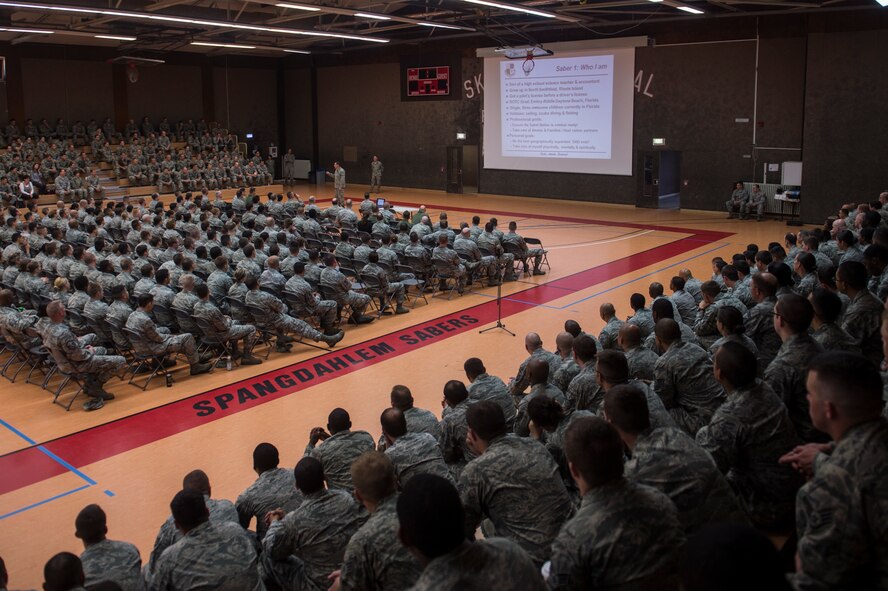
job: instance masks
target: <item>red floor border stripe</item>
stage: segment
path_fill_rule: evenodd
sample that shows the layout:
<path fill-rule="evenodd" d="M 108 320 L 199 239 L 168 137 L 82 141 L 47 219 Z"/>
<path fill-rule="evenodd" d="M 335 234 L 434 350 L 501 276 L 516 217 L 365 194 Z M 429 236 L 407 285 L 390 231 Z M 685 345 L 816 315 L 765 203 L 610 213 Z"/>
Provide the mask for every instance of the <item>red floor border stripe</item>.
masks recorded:
<path fill-rule="evenodd" d="M 496 316 L 496 303 L 489 301 L 385 335 L 216 389 L 50 441 L 44 447 L 79 468 L 279 398 L 332 379 L 492 322 Z M 503 300 L 502 315 L 507 317 L 565 296 L 565 288 L 573 290 L 585 289 L 616 277 L 701 247 L 701 242 L 710 243 L 731 234 L 715 232 L 694 233 L 694 235 L 509 295 L 522 298 L 522 302 Z M 0 473 L 7 475 L 0 484 L 1 495 L 64 473 L 66 469 L 34 446 L 0 457 Z M 312 376 L 309 381 L 301 382 L 308 375 Z"/>

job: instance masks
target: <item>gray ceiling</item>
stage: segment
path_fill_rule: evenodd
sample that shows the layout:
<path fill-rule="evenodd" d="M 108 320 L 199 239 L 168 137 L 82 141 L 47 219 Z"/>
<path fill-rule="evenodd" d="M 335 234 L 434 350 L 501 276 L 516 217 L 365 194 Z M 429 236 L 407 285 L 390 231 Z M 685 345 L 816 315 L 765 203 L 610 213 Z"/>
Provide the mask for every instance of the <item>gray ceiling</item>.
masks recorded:
<path fill-rule="evenodd" d="M 489 39 L 490 44 L 519 46 L 534 43 L 540 35 L 550 39 L 560 33 L 574 37 L 587 31 L 589 36 L 628 34 L 639 25 L 680 19 L 693 20 L 738 16 L 794 14 L 878 7 L 874 0 L 678 0 L 533 0 L 507 5 L 533 11 L 543 11 L 545 15 L 529 14 L 466 0 L 413 1 L 409 0 L 311 0 L 295 3 L 303 8 L 281 6 L 286 0 L 161 0 L 154 2 L 135 0 L 65 0 L 59 3 L 33 4 L 26 1 L 0 0 L 0 37 L 0 41 L 116 47 L 120 54 L 162 58 L 164 53 L 175 51 L 217 55 L 234 53 L 267 57 L 286 57 L 294 50 L 321 54 L 346 51 L 361 51 L 393 44 L 473 36 Z M 135 41 L 97 39 L 95 35 L 135 37 Z M 196 42 L 248 46 L 243 48 L 192 45 Z M 360 11 L 377 17 L 359 16 Z"/>

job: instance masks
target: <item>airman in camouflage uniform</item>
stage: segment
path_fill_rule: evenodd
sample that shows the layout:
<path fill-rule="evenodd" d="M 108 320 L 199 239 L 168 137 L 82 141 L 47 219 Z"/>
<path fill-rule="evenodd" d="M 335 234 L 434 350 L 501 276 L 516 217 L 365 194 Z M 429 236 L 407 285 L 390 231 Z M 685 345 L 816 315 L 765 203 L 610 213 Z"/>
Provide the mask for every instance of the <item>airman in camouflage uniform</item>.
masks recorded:
<path fill-rule="evenodd" d="M 86 410 L 94 410 L 103 407 L 102 400 L 110 400 L 114 397 L 103 389 L 104 383 L 117 374 L 126 364 L 126 360 L 123 356 L 107 355 L 104 347 L 93 347 L 78 339 L 64 322 L 66 308 L 58 301 L 53 301 L 47 307 L 47 314 L 51 322 L 42 333 L 43 343 L 50 351 L 59 367 L 63 372 L 84 377 L 85 392 L 94 399 L 85 404 Z"/>
<path fill-rule="evenodd" d="M 814 357 L 823 352 L 823 347 L 807 333 L 813 313 L 813 308 L 808 300 L 797 294 L 787 294 L 779 298 L 775 307 L 774 326 L 783 343 L 777 355 L 765 371 L 763 379 L 783 402 L 787 408 L 797 434 L 805 441 L 825 441 L 825 437 L 812 426 L 807 395 L 806 381 L 808 364 Z"/>
<path fill-rule="evenodd" d="M 532 386 L 529 392 L 521 398 L 517 406 L 517 415 L 513 432 L 520 436 L 525 437 L 530 434 L 528 424 L 530 420 L 527 411 L 528 403 L 535 398 L 544 396 L 556 401 L 563 407 L 566 403 L 565 395 L 555 386 L 548 382 L 549 368 L 545 360 L 541 359 L 534 359 L 528 364 L 527 373 Z"/>
<path fill-rule="evenodd" d="M 882 346 L 880 332 L 882 310 L 885 306 L 866 287 L 866 269 L 862 263 L 852 261 L 843 263 L 839 267 L 836 274 L 836 281 L 839 289 L 852 299 L 845 312 L 842 328 L 853 337 L 860 348 L 863 355 L 877 365 L 881 360 L 882 354 Z"/>
<path fill-rule="evenodd" d="M 814 464 L 813 477 L 799 490 L 796 500 L 796 520 L 798 536 L 797 571 L 792 577 L 793 586 L 800 591 L 819 591 L 829 589 L 880 589 L 888 586 L 888 551 L 882 539 L 888 525 L 888 478 L 884 467 L 888 458 L 888 423 L 880 416 L 882 385 L 877 368 L 858 355 L 840 352 L 823 355 L 810 363 L 809 382 L 814 426 L 829 435 L 836 444 L 828 456 L 818 455 Z M 832 412 L 825 412 L 828 404 Z"/>
<path fill-rule="evenodd" d="M 629 369 L 629 377 L 632 379 L 638 379 L 652 381 L 654 380 L 654 367 L 658 359 L 658 355 L 652 350 L 646 347 L 641 346 L 641 334 L 639 329 L 636 325 L 626 324 L 621 330 L 618 338 L 618 342 L 625 354 Z"/>
<path fill-rule="evenodd" d="M 635 313 L 625 322 L 638 326 L 641 331 L 643 339 L 654 332 L 654 322 L 650 308 L 645 307 L 645 297 L 641 294 L 633 293 L 630 299 L 630 305 Z"/>
<path fill-rule="evenodd" d="M 151 591 L 172 591 L 183 589 L 211 588 L 216 589 L 227 588 L 248 591 L 264 591 L 264 586 L 259 574 L 258 561 L 253 541 L 239 525 L 230 523 L 210 523 L 204 506 L 204 514 L 197 525 L 190 527 L 182 539 L 168 548 L 158 560 L 156 570 L 151 582 Z M 203 505 L 203 496 L 195 491 L 181 491 L 172 504 L 174 517 L 178 523 L 183 524 L 177 502 L 187 500 L 189 506 L 199 503 Z"/>
<path fill-rule="evenodd" d="M 296 468 L 296 482 L 305 498 L 304 502 L 296 509 L 284 515 L 282 511 L 271 512 L 272 522 L 263 541 L 263 567 L 283 589 L 290 591 L 323 591 L 329 587 L 328 576 L 341 565 L 348 542 L 362 524 L 364 517 L 350 494 L 342 490 L 329 490 L 323 487 L 323 473 L 315 458 L 302 458 Z M 309 476 L 301 477 L 300 471 L 307 466 L 314 466 Z"/>
<path fill-rule="evenodd" d="M 620 329 L 625 325 L 623 321 L 617 318 L 613 304 L 609 303 L 603 303 L 600 307 L 600 315 L 605 324 L 598 337 L 598 342 L 602 350 L 612 349 L 619 350 L 620 348 L 617 341 Z"/>
<path fill-rule="evenodd" d="M 467 256 L 470 259 L 464 263 L 469 274 L 474 277 L 475 273 L 480 270 L 488 277 L 488 286 L 494 286 L 499 284 L 500 278 L 499 266 L 495 257 L 491 255 L 483 256 L 480 251 L 477 244 L 471 238 L 471 234 L 469 228 L 464 228 L 456 238 L 453 245 L 454 249 L 458 254 Z"/>
<path fill-rule="evenodd" d="M 770 387 L 756 379 L 756 363 L 754 355 L 741 345 L 728 342 L 718 350 L 714 362 L 721 382 L 728 392 L 727 401 L 716 410 L 708 424 L 700 429 L 696 436 L 697 443 L 712 455 L 719 469 L 723 472 L 755 525 L 765 527 L 791 523 L 795 496 L 801 480 L 790 468 L 778 464 L 778 458 L 791 450 L 800 442 L 786 408 Z"/>
<path fill-rule="evenodd" d="M 266 292 L 260 291 L 257 279 L 251 276 L 245 282 L 249 290 L 245 301 L 248 306 L 259 308 L 263 311 L 262 320 L 265 325 L 277 331 L 278 337 L 278 350 L 282 349 L 281 340 L 286 334 L 291 332 L 297 334 L 300 338 L 306 338 L 316 341 L 322 341 L 331 347 L 343 339 L 344 333 L 340 331 L 333 335 L 325 335 L 320 332 L 304 321 L 288 315 L 288 310 L 285 304 L 276 297 Z M 258 318 L 253 318 L 258 322 Z"/>
<path fill-rule="evenodd" d="M 438 443 L 438 439 L 427 433 L 421 432 L 408 432 L 406 420 L 403 413 L 397 409 L 389 408 L 382 415 L 381 422 L 386 444 L 385 454 L 392 460 L 401 489 L 411 477 L 423 473 L 430 473 L 450 479 L 451 476 Z"/>
<path fill-rule="evenodd" d="M 371 161 L 371 177 L 370 190 L 371 192 L 380 193 L 381 178 L 384 168 L 382 162 L 374 155 Z"/>
<path fill-rule="evenodd" d="M 518 397 L 525 391 L 530 384 L 527 374 L 527 368 L 530 362 L 534 359 L 543 359 L 549 366 L 549 374 L 554 376 L 560 366 L 560 357 L 557 355 L 546 350 L 542 347 L 542 340 L 537 333 L 528 333 L 525 338 L 525 350 L 529 353 L 529 357 L 524 360 L 519 367 L 515 377 L 510 381 L 509 388 L 512 395 Z"/>
<path fill-rule="evenodd" d="M 567 459 L 574 464 L 581 477 L 577 479 L 582 499 L 578 513 L 565 524 L 552 545 L 551 562 L 548 580 L 549 590 L 607 588 L 636 583 L 641 587 L 666 583 L 676 570 L 685 539 L 675 507 L 666 495 L 654 489 L 623 478 L 622 443 L 617 432 L 602 419 L 595 417 L 575 420 L 567 430 L 565 448 Z M 580 458 L 593 453 L 590 448 L 593 444 L 596 456 L 594 461 Z"/>
<path fill-rule="evenodd" d="M 256 518 L 256 534 L 259 541 L 265 537 L 268 526 L 265 521 L 266 514 L 275 509 L 281 508 L 287 511 L 295 510 L 303 501 L 303 495 L 296 489 L 293 471 L 278 467 L 279 463 L 278 450 L 270 443 L 260 443 L 253 452 L 253 469 L 258 473 L 258 478 L 236 498 L 235 506 L 240 524 L 243 528 L 248 528 L 253 518 Z"/>
<path fill-rule="evenodd" d="M 140 307 L 131 314 L 127 320 L 125 327 L 141 335 L 141 339 L 135 340 L 132 344 L 137 353 L 154 355 L 156 356 L 177 353 L 181 353 L 186 356 L 191 367 L 191 375 L 195 375 L 208 372 L 211 368 L 209 363 L 201 363 L 193 335 L 187 334 L 175 335 L 161 334 L 151 317 L 150 313 L 153 308 L 153 296 L 148 295 L 140 297 Z"/>
<path fill-rule="evenodd" d="M 682 342 L 677 322 L 671 319 L 664 319 L 658 322 L 656 334 L 660 347 L 665 349 L 665 353 L 658 359 L 654 369 L 655 375 L 655 389 L 680 428 L 693 435 L 703 426 L 707 424 L 713 413 L 724 400 L 724 390 L 714 378 L 708 353 L 696 344 Z"/>
<path fill-rule="evenodd" d="M 331 253 L 325 259 L 325 267 L 321 272 L 319 284 L 327 290 L 331 299 L 337 302 L 340 307 L 347 305 L 352 309 L 352 321 L 358 323 L 370 323 L 372 319 L 364 316 L 364 311 L 370 303 L 370 297 L 365 294 L 358 293 L 351 290 L 351 283 L 348 278 L 339 271 L 339 264 Z"/>
<path fill-rule="evenodd" d="M 432 260 L 436 265 L 436 269 L 447 276 L 453 278 L 457 283 L 457 289 L 460 294 L 463 294 L 467 279 L 466 267 L 462 263 L 460 258 L 456 252 L 447 246 L 448 241 L 447 236 L 442 234 L 438 239 L 438 245 L 432 250 Z M 439 287 L 440 291 L 444 291 L 443 283 Z"/>
<path fill-rule="evenodd" d="M 746 333 L 755 343 L 759 352 L 759 365 L 764 371 L 774 358 L 782 343 L 773 326 L 773 309 L 776 299 L 777 279 L 771 273 L 759 273 L 753 277 L 751 292 L 754 298 L 758 303 L 746 313 L 744 322 L 746 329 Z"/>
<path fill-rule="evenodd" d="M 503 411 L 508 431 L 513 431 L 517 410 L 516 406 L 507 386 L 500 378 L 488 374 L 481 360 L 477 358 L 469 358 L 464 365 L 464 370 L 469 381 L 468 390 L 470 404 L 486 400 L 496 403 Z"/>
<path fill-rule="evenodd" d="M 196 291 L 200 299 L 194 306 L 193 311 L 194 316 L 206 322 L 216 331 L 221 338 L 233 343 L 232 348 L 233 357 L 240 358 L 242 365 L 257 365 L 262 362 L 251 353 L 259 337 L 258 333 L 253 325 L 245 324 L 240 324 L 223 315 L 219 309 L 209 299 L 209 292 L 206 285 L 198 286 Z M 242 355 L 238 350 L 238 340 L 243 342 Z"/>
<path fill-rule="evenodd" d="M 571 502 L 558 471 L 558 467 L 545 447 L 535 440 L 506 433 L 501 408 L 492 402 L 484 401 L 473 405 L 466 411 L 469 428 L 469 444 L 479 456 L 465 467 L 460 478 L 459 489 L 465 511 L 465 531 L 468 538 L 473 538 L 476 529 L 486 516 L 485 537 L 497 536 L 507 538 L 519 544 L 539 567 L 549 557 L 551 544 L 561 526 L 572 512 Z"/>
<path fill-rule="evenodd" d="M 625 476 L 631 480 L 654 488 L 667 495 L 676 506 L 680 520 L 687 534 L 692 534 L 708 523 L 734 522 L 745 523 L 746 519 L 729 484 L 716 465 L 710 455 L 697 445 L 693 438 L 677 428 L 652 428 L 647 407 L 642 392 L 630 387 L 615 387 L 605 395 L 604 408 L 608 421 L 612 423 L 631 452 L 631 458 L 625 464 Z"/>
<path fill-rule="evenodd" d="M 323 300 L 315 294 L 311 285 L 304 279 L 305 265 L 300 261 L 293 264 L 293 276 L 285 282 L 284 293 L 289 294 L 287 300 L 292 306 L 290 313 L 300 317 L 305 316 L 312 316 L 318 318 L 319 324 L 326 334 L 331 334 L 335 332 L 338 321 L 337 303 L 332 300 Z"/>
<path fill-rule="evenodd" d="M 339 575 L 339 590 L 344 591 L 402 591 L 410 587 L 420 575 L 421 567 L 417 560 L 400 541 L 398 535 L 399 526 L 396 509 L 398 495 L 394 467 L 386 455 L 379 452 L 368 452 L 356 459 L 351 471 L 356 491 L 356 496 L 369 512 L 371 516 L 352 537 L 348 542 Z"/>
<path fill-rule="evenodd" d="M 141 573 L 141 559 L 138 549 L 131 543 L 106 539 L 107 528 L 105 512 L 96 504 L 85 506 L 77 516 L 75 522 L 76 535 L 83 541 L 85 548 L 80 557 L 85 577 L 85 585 L 91 586 L 103 581 L 109 581 L 117 584 L 125 591 L 144 591 L 145 588 Z"/>
<path fill-rule="evenodd" d="M 354 490 L 349 470 L 353 461 L 363 453 L 374 449 L 375 445 L 372 437 L 364 430 L 351 431 L 351 423 L 348 413 L 342 409 L 334 409 L 330 414 L 327 427 L 330 431 L 329 435 L 320 428 L 312 429 L 309 442 L 303 454 L 319 460 L 323 468 L 328 488 L 349 491 Z M 318 447 L 316 443 L 323 438 L 323 444 Z"/>

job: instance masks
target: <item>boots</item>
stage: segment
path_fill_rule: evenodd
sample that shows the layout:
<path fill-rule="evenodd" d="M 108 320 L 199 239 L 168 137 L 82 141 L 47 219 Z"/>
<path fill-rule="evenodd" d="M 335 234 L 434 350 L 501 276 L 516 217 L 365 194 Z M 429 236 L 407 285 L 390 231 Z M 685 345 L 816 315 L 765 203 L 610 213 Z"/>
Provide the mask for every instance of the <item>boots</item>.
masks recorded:
<path fill-rule="evenodd" d="M 344 338 L 344 331 L 340 331 L 334 335 L 320 335 L 319 341 L 323 342 L 332 348 L 339 342 Z"/>

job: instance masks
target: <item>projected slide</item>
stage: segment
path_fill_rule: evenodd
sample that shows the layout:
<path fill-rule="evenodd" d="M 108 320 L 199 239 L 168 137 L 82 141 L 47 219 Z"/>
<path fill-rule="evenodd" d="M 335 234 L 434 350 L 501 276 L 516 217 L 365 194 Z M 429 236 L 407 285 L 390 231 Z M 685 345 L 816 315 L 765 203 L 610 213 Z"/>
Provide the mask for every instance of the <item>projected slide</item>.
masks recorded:
<path fill-rule="evenodd" d="M 500 63 L 501 109 L 502 118 L 501 133 L 502 156 L 511 157 L 611 159 L 614 55 L 594 56 L 538 60 L 531 72 L 524 73 L 521 61 L 513 60 Z"/>
<path fill-rule="evenodd" d="M 631 175 L 633 168 L 633 134 L 635 47 L 598 47 L 586 49 L 563 49 L 553 43 L 554 56 L 535 58 L 531 68 L 521 59 L 508 59 L 495 52 L 484 55 L 483 167 L 489 169 L 616 175 Z"/>

